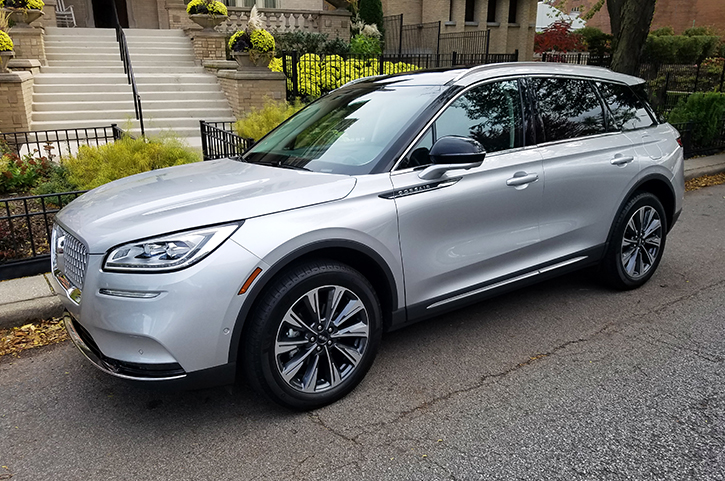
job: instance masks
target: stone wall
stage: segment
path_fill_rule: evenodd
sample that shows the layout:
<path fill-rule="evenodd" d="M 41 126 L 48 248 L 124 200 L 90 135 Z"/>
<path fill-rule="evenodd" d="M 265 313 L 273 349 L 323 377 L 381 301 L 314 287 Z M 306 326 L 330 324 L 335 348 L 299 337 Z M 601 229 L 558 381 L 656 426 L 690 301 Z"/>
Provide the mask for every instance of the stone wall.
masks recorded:
<path fill-rule="evenodd" d="M 35 59 L 40 61 L 43 66 L 47 64 L 43 34 L 43 29 L 31 27 L 29 28 L 14 27 L 10 29 L 9 34 L 13 41 L 15 54 L 15 59 Z"/>
<path fill-rule="evenodd" d="M 202 32 L 194 32 L 189 34 L 191 38 L 195 56 L 197 60 L 226 60 L 226 38 L 223 34 Z"/>
<path fill-rule="evenodd" d="M 20 72 L 0 73 L 0 115 L 0 132 L 29 131 L 32 112 L 33 80 L 33 76 L 30 72 L 22 71 Z"/>
<path fill-rule="evenodd" d="M 261 109 L 269 99 L 280 101 L 286 99 L 286 78 L 281 72 L 273 72 L 265 68 L 248 70 L 221 70 L 217 72 L 218 80 L 233 111 L 236 118 L 240 118 L 252 109 Z"/>

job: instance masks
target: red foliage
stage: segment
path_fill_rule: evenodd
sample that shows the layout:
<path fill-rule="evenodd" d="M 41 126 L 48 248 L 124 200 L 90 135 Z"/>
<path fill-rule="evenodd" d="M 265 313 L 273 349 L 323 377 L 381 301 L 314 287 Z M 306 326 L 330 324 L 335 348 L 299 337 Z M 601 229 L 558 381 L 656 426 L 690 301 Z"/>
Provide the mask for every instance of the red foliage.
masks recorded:
<path fill-rule="evenodd" d="M 541 33 L 535 33 L 535 43 L 534 48 L 536 53 L 540 53 L 552 51 L 559 52 L 582 51 L 587 51 L 582 36 L 572 31 L 570 24 L 564 21 L 560 20 L 555 22 L 548 27 Z"/>

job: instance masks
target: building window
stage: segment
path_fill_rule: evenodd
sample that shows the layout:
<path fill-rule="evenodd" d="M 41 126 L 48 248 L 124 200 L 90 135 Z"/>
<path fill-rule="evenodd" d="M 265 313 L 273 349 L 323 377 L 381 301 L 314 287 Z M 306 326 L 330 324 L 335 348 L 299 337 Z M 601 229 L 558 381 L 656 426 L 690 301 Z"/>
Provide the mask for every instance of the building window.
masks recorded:
<path fill-rule="evenodd" d="M 230 3 L 234 3 L 236 1 L 237 4 L 241 4 L 242 7 L 250 8 L 256 5 L 259 8 L 263 8 L 272 9 L 277 8 L 277 0 L 226 0 Z"/>
<path fill-rule="evenodd" d="M 467 22 L 471 22 L 475 21 L 475 0 L 466 0 L 465 5 L 465 21 Z"/>
<path fill-rule="evenodd" d="M 510 0 L 509 4 L 509 8 L 508 23 L 517 23 L 517 12 L 518 0 Z"/>
<path fill-rule="evenodd" d="M 497 0 L 488 0 L 487 21 L 487 22 L 492 23 L 496 22 L 496 14 Z"/>

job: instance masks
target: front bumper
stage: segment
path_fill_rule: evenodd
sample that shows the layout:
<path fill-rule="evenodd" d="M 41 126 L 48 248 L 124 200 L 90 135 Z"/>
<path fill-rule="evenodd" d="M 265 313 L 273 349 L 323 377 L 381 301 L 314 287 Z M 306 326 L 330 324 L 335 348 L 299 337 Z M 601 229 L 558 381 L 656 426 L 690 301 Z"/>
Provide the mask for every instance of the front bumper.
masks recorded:
<path fill-rule="evenodd" d="M 234 379 L 228 370 L 235 366 L 236 354 L 230 352 L 232 333 L 246 295 L 238 295 L 241 286 L 256 267 L 267 268 L 260 260 L 234 242 L 227 241 L 201 262 L 183 270 L 166 273 L 128 273 L 106 272 L 102 270 L 103 255 L 90 255 L 82 289 L 74 286 L 57 270 L 52 277 L 57 291 L 73 320 L 66 321 L 66 327 L 72 340 L 87 359 L 104 372 L 126 380 L 175 382 L 211 370 L 222 371 L 224 380 Z M 128 293 L 154 293 L 149 297 L 127 297 Z"/>

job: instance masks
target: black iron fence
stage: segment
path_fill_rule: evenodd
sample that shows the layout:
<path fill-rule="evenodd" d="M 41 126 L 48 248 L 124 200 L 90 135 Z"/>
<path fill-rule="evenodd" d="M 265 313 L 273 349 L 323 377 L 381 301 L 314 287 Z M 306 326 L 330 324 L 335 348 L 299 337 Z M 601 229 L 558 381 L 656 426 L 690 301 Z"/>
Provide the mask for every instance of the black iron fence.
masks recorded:
<path fill-rule="evenodd" d="M 108 126 L 38 131 L 18 132 L 8 132 L 0 133 L 0 142 L 7 144 L 8 148 L 20 156 L 28 154 L 35 156 L 44 156 L 50 159 L 62 159 L 63 155 L 76 152 L 81 145 L 97 146 L 112 142 L 120 138 L 124 133 L 115 123 Z"/>
<path fill-rule="evenodd" d="M 681 100 L 685 102 L 691 93 L 700 92 L 718 91 L 722 92 L 725 85 L 725 62 L 705 62 L 695 65 L 667 65 L 643 64 L 640 69 L 639 76 L 646 80 L 652 102 L 659 113 L 666 113 L 672 110 Z"/>
<path fill-rule="evenodd" d="M 489 53 L 490 36 L 490 30 L 479 30 L 466 32 L 443 33 L 439 35 L 439 39 L 438 54 L 451 54 L 456 53 L 465 55 L 476 54 L 485 54 Z"/>
<path fill-rule="evenodd" d="M 16 278 L 50 271 L 50 245 L 52 225 L 55 214 L 65 205 L 85 192 L 83 191 L 0 199 L 0 280 Z"/>
<path fill-rule="evenodd" d="M 683 145 L 684 153 L 685 158 L 701 155 L 710 155 L 725 150 L 725 117 L 722 117 L 716 125 L 709 125 L 702 123 L 695 122 L 679 123 L 672 124 L 680 133 Z"/>
<path fill-rule="evenodd" d="M 208 122 L 200 120 L 200 128 L 203 158 L 204 161 L 222 158 L 233 158 L 239 156 L 253 144 L 253 139 L 243 138 L 234 132 L 234 122 Z"/>
<path fill-rule="evenodd" d="M 469 66 L 502 62 L 514 62 L 518 60 L 518 50 L 511 54 L 465 53 L 453 52 L 449 54 L 385 54 L 377 56 L 348 55 L 344 57 L 333 55 L 321 56 L 308 54 L 302 55 L 295 51 L 280 53 L 282 60 L 282 70 L 288 78 L 287 87 L 287 99 L 299 97 L 315 97 L 339 87 L 350 81 L 363 77 L 398 73 L 423 69 L 442 67 Z"/>

